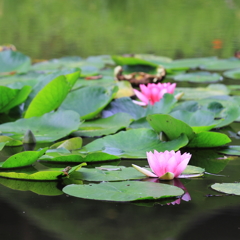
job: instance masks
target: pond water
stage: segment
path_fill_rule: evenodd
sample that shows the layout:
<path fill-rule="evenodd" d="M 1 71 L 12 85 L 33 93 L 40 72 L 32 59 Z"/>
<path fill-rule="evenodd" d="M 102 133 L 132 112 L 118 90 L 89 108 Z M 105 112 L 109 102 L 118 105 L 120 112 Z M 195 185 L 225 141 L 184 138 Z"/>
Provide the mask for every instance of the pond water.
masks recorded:
<path fill-rule="evenodd" d="M 240 48 L 240 34 L 239 30 L 240 12 L 240 2 L 232 0 L 219 1 L 213 0 L 206 1 L 148 0 L 131 1 L 123 0 L 84 1 L 30 0 L 21 1 L 9 0 L 0 0 L 0 44 L 11 43 L 15 45 L 19 51 L 36 59 L 48 59 L 71 55 L 86 57 L 91 55 L 133 53 L 151 53 L 176 58 L 211 56 L 230 57 Z M 240 240 L 240 198 L 235 196 L 227 196 L 211 190 L 210 186 L 217 182 L 231 182 L 240 181 L 240 159 L 235 157 L 231 159 L 220 174 L 224 176 L 206 175 L 200 178 L 182 181 L 191 197 L 190 201 L 181 200 L 180 204 L 161 204 L 161 202 L 135 203 L 119 203 L 88 200 L 71 197 L 61 192 L 62 183 L 48 182 L 56 196 L 48 196 L 40 195 L 30 191 L 25 191 L 19 183 L 17 191 L 13 180 L 0 179 L 1 235 L 3 239 L 37 239 L 53 240 L 68 239 L 99 239 L 131 240 L 140 239 L 178 240 L 216 239 L 221 240 Z M 121 165 L 129 166 L 133 163 L 143 165 L 143 161 L 122 160 Z M 239 137 L 233 136 L 234 145 L 240 145 Z M 234 131 L 240 130 L 238 124 L 232 124 Z M 229 128 L 224 131 L 230 134 Z M 47 187 L 45 182 L 41 188 Z M 2 160 L 7 156 L 1 156 Z"/>
<path fill-rule="evenodd" d="M 15 45 L 18 50 L 35 59 L 43 59 L 58 58 L 63 56 L 74 55 L 85 57 L 92 55 L 109 54 L 142 53 L 153 53 L 157 55 L 165 55 L 172 58 L 218 56 L 224 58 L 232 56 L 236 50 L 240 49 L 240 34 L 239 30 L 240 12 L 240 2 L 235 0 L 197 0 L 193 1 L 189 0 L 141 0 L 135 1 L 125 0 L 79 1 L 71 0 L 67 1 L 51 0 L 26 0 L 22 1 L 8 0 L 0 0 L 0 44 L 10 43 Z"/>

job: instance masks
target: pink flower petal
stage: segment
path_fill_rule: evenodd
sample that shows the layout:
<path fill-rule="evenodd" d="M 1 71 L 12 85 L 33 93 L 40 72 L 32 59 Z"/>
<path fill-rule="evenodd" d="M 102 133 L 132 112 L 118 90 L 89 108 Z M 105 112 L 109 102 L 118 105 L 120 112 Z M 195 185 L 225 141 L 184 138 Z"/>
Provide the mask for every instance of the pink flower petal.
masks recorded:
<path fill-rule="evenodd" d="M 137 97 L 143 102 L 147 104 L 149 103 L 149 102 L 148 98 L 139 91 L 135 89 L 133 89 L 134 92 Z"/>

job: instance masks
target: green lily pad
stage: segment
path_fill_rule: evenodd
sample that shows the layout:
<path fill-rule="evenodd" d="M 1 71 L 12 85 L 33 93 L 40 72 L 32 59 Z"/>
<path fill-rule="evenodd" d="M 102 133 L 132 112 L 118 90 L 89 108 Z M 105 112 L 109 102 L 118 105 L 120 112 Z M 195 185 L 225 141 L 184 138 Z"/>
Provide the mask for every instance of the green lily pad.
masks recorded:
<path fill-rule="evenodd" d="M 155 183 L 150 182 L 128 181 L 122 182 L 104 182 L 99 184 L 77 185 L 73 184 L 67 186 L 63 188 L 63 192 L 71 196 L 88 199 L 108 201 L 124 201 L 122 202 L 145 200 L 155 200 L 163 198 L 175 197 L 181 195 L 185 192 L 183 190 L 177 187 L 165 184 Z"/>
<path fill-rule="evenodd" d="M 192 72 L 194 73 L 189 73 L 176 75 L 173 79 L 176 81 L 182 81 L 195 82 L 200 83 L 213 82 L 217 82 L 223 80 L 223 78 L 220 74 L 216 73 L 204 72 Z"/>
<path fill-rule="evenodd" d="M 32 101 L 28 107 L 25 114 L 25 118 L 28 118 L 42 115 L 58 108 L 66 97 L 68 93 L 76 81 L 80 74 L 79 72 L 76 74 L 74 74 L 74 77 L 69 77 L 69 79 L 62 75 L 54 79 L 50 82 L 42 89 L 38 92 L 38 94 L 34 97 Z"/>
<path fill-rule="evenodd" d="M 240 195 L 240 183 L 216 183 L 212 185 L 211 184 L 211 188 L 219 192 L 225 193 L 228 194 Z"/>
<path fill-rule="evenodd" d="M 24 86 L 20 89 L 12 89 L 5 86 L 0 86 L 0 113 L 6 112 L 8 111 L 12 108 L 19 105 L 25 101 L 31 91 L 31 87 L 29 86 Z"/>
<path fill-rule="evenodd" d="M 89 152 L 98 151 L 102 151 L 111 154 L 119 156 L 123 158 L 146 158 L 146 152 L 155 150 L 159 151 L 172 150 L 177 150 L 187 144 L 188 140 L 186 136 L 182 135 L 172 141 L 165 142 L 161 142 L 157 133 L 152 130 L 148 129 L 132 129 L 134 130 L 129 130 L 125 132 L 120 132 L 114 135 L 107 136 L 96 140 L 86 145 L 83 149 Z"/>
<path fill-rule="evenodd" d="M 196 134 L 193 139 L 192 138 L 187 146 L 190 147 L 200 147 L 204 148 L 211 147 L 218 147 L 226 144 L 232 141 L 231 140 L 227 135 L 221 133 L 215 132 L 200 132 Z"/>
<path fill-rule="evenodd" d="M 194 69 L 201 66 L 206 63 L 210 62 L 217 59 L 216 57 L 208 57 L 204 58 L 195 58 L 183 59 L 175 60 L 169 63 L 163 63 L 162 65 L 168 69 L 186 69 L 190 68 Z"/>
<path fill-rule="evenodd" d="M 75 171 L 79 169 L 83 166 L 87 164 L 83 163 L 81 164 L 76 166 L 71 169 L 68 173 L 68 174 L 64 172 L 65 170 L 66 169 L 60 170 L 51 170 L 51 169 L 44 171 L 39 171 L 31 174 L 15 172 L 0 172 L 0 177 L 2 177 L 14 179 L 24 180 L 41 181 L 47 181 L 58 180 L 67 177 L 67 176 L 72 174 Z"/>
<path fill-rule="evenodd" d="M 139 107 L 141 106 L 134 104 L 130 98 L 123 98 L 117 99 L 111 102 L 108 107 L 105 108 L 102 113 L 103 117 L 108 117 L 117 113 L 122 112 L 128 113 L 130 115 L 136 120 L 144 117 L 150 114 L 159 113 L 169 113 L 173 108 L 177 102 L 177 101 L 173 94 L 170 94 L 166 93 L 161 100 L 162 101 L 156 102 L 153 106 L 148 104 L 147 108 Z"/>
<path fill-rule="evenodd" d="M 118 91 L 116 93 L 115 98 L 130 97 L 134 95 L 133 89 L 131 83 L 128 81 L 118 81 L 116 84 L 118 88 Z"/>
<path fill-rule="evenodd" d="M 183 88 L 177 87 L 175 90 L 176 95 L 178 93 L 183 92 L 184 94 L 182 98 L 184 100 L 188 100 L 192 99 L 194 100 L 201 99 L 213 96 L 226 95 L 227 95 L 231 92 L 230 91 L 225 85 L 221 84 L 210 84 L 209 86 L 205 88 L 201 87 L 197 88 Z"/>
<path fill-rule="evenodd" d="M 157 133 L 164 132 L 168 138 L 168 139 L 172 140 L 177 138 L 182 134 L 186 134 L 187 138 L 191 140 L 195 135 L 195 134 L 190 126 L 184 122 L 180 120 L 176 119 L 169 115 L 163 114 L 155 114 L 147 116 L 147 119 L 149 123 L 152 127 Z"/>
<path fill-rule="evenodd" d="M 103 110 L 106 106 L 112 99 L 114 94 L 117 90 L 117 88 L 116 87 L 110 88 L 106 88 L 99 86 L 88 86 L 90 87 L 86 87 L 79 89 L 78 89 L 68 94 L 67 98 L 64 101 L 60 107 L 60 109 L 69 110 L 73 110 L 79 113 L 81 119 L 88 120 L 93 118 Z"/>
<path fill-rule="evenodd" d="M 29 69 L 31 65 L 31 61 L 29 57 L 19 52 L 15 51 L 7 50 L 9 51 L 4 51 L 0 52 L 0 72 L 10 72 L 15 71 L 20 73 L 27 72 Z"/>
<path fill-rule="evenodd" d="M 240 80 L 240 68 L 236 69 L 230 70 L 229 71 L 225 71 L 223 74 L 225 77 L 233 79 Z"/>
<path fill-rule="evenodd" d="M 110 117 L 89 121 L 87 121 L 81 124 L 79 130 L 73 133 L 74 136 L 80 136 L 91 137 L 107 135 L 115 133 L 119 130 L 123 129 L 128 127 L 132 120 L 132 118 L 129 114 L 120 112 Z"/>
<path fill-rule="evenodd" d="M 54 151 L 56 152 L 50 151 L 48 151 L 45 155 L 40 158 L 41 161 L 56 162 L 71 162 L 73 163 L 78 162 L 76 163 L 83 162 L 98 162 L 107 161 L 111 160 L 120 159 L 120 157 L 103 152 L 97 152 L 83 153 L 79 151 L 75 151 L 69 152 L 71 151 L 66 152 Z"/>
<path fill-rule="evenodd" d="M 0 167 L 3 168 L 11 168 L 22 167 L 30 165 L 36 161 L 39 158 L 46 152 L 47 148 L 45 148 L 39 151 L 26 151 L 15 154 L 10 157 L 5 161 L 4 162 L 0 162 Z"/>
<path fill-rule="evenodd" d="M 207 70 L 214 71 L 212 70 L 219 71 L 227 70 L 231 69 L 240 68 L 240 61 L 238 59 L 234 58 L 229 58 L 231 59 L 217 59 L 212 61 L 206 62 L 201 66 L 202 69 Z"/>
<path fill-rule="evenodd" d="M 227 146 L 223 148 L 219 149 L 219 151 L 217 152 L 222 153 L 228 155 L 236 156 L 240 156 L 240 146 L 236 145 L 236 146 L 231 145 L 233 146 Z"/>
<path fill-rule="evenodd" d="M 0 135 L 0 143 L 6 143 L 3 145 L 10 146 L 21 146 L 23 143 L 20 141 L 7 136 L 2 135 L 1 137 Z"/>
<path fill-rule="evenodd" d="M 187 111 L 185 110 L 179 110 L 175 111 L 170 114 L 171 116 L 184 122 L 191 126 L 193 128 L 194 132 L 205 131 L 209 130 L 215 127 L 219 121 L 217 121 L 213 118 L 215 118 L 215 114 L 213 112 L 201 109 L 194 112 Z"/>
<path fill-rule="evenodd" d="M 71 177 L 82 180 L 89 181 L 120 181 L 138 179 L 148 178 L 143 174 L 142 174 L 134 168 L 133 167 L 115 166 L 99 166 L 101 167 L 96 167 L 93 169 L 86 168 L 82 168 L 78 171 L 75 172 Z M 184 172 L 182 173 L 185 175 L 202 174 L 205 170 L 205 169 L 193 166 L 188 165 Z M 147 168 L 150 172 L 151 170 Z"/>
<path fill-rule="evenodd" d="M 70 176 L 74 178 L 74 179 L 78 179 L 88 181 L 116 181 L 120 181 L 137 179 L 141 179 L 147 177 L 140 173 L 135 170 L 135 169 L 131 167 L 117 166 L 100 166 L 102 167 L 90 168 L 81 168 L 80 171 L 76 171 L 73 175 Z"/>
<path fill-rule="evenodd" d="M 78 137 L 74 137 L 76 138 L 72 138 L 58 142 L 50 146 L 50 149 L 60 148 L 64 148 L 70 151 L 73 150 L 80 149 L 82 146 L 82 138 Z"/>
<path fill-rule="evenodd" d="M 133 117 L 134 119 L 138 119 L 142 117 L 144 117 L 145 113 L 146 110 L 141 107 L 140 106 L 133 103 L 131 99 L 127 97 L 122 97 L 124 98 L 120 98 L 113 101 L 103 110 L 102 115 L 104 118 L 109 117 L 115 114 L 120 112 L 127 113 Z"/>
<path fill-rule="evenodd" d="M 114 55 L 116 56 L 112 56 L 112 58 L 117 65 L 122 65 L 120 66 L 127 65 L 132 66 L 139 65 L 143 65 L 153 67 L 158 67 L 158 64 L 156 64 L 152 62 L 142 59 L 133 57 L 128 57 L 118 56 Z"/>
<path fill-rule="evenodd" d="M 51 113 L 47 113 L 40 117 L 34 117 L 26 119 L 20 119 L 14 122 L 5 123 L 0 125 L 0 130 L 3 133 L 18 139 L 22 139 L 27 130 L 31 130 L 36 138 L 37 142 L 52 142 L 57 140 L 68 135 L 72 132 L 78 130 L 80 123 L 80 117 L 76 112 L 68 110 L 70 111 L 59 111 Z"/>

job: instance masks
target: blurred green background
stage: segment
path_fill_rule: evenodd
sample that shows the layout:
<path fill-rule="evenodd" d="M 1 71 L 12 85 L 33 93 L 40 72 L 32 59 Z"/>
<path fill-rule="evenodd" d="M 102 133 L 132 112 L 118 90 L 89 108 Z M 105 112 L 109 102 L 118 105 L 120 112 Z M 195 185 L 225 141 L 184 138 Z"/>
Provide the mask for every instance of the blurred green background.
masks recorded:
<path fill-rule="evenodd" d="M 151 53 L 176 58 L 188 57 L 217 56 L 224 58 L 233 56 L 234 52 L 240 48 L 240 1 L 234 0 L 138 0 L 53 0 L 0 0 L 0 45 L 10 43 L 15 45 L 17 49 L 35 59 L 42 59 L 57 58 L 63 56 L 75 55 L 86 57 L 91 55 L 108 54 L 141 53 Z"/>

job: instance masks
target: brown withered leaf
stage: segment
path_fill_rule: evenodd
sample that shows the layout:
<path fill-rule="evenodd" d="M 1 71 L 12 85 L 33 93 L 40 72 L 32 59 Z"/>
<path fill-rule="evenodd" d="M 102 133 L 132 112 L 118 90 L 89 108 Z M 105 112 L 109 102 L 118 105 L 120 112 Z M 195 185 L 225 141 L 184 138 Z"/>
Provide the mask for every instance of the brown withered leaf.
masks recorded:
<path fill-rule="evenodd" d="M 114 76 L 116 80 L 121 81 L 129 81 L 131 84 L 136 85 L 143 84 L 154 83 L 159 82 L 163 80 L 166 74 L 166 73 L 165 69 L 161 66 L 160 65 L 157 69 L 157 73 L 155 74 L 150 74 L 143 72 L 135 72 L 128 74 L 123 74 L 123 69 L 121 66 L 117 66 L 114 70 Z"/>

